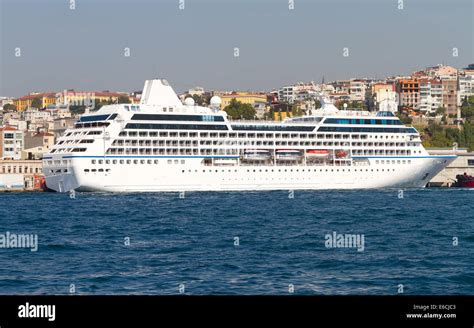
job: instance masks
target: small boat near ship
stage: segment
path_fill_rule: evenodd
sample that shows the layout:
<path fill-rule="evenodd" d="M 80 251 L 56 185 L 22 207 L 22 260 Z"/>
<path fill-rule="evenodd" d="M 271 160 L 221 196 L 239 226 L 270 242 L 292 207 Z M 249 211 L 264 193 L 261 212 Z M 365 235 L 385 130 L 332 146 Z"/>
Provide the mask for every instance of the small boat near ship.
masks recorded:
<path fill-rule="evenodd" d="M 456 181 L 452 186 L 452 187 L 465 188 L 474 188 L 474 177 L 469 175 L 466 174 L 468 173 L 463 173 L 465 174 L 456 175 Z"/>

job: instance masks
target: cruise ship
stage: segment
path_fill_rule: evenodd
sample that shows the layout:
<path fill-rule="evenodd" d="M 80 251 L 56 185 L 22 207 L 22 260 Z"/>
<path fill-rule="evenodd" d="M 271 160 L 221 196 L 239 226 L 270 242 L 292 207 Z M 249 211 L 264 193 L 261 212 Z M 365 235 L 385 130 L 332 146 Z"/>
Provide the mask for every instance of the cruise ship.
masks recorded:
<path fill-rule="evenodd" d="M 430 156 L 422 145 L 419 133 L 412 127 L 405 126 L 392 112 L 376 112 L 339 110 L 321 94 L 321 108 L 312 110 L 307 116 L 286 119 L 281 122 L 265 121 L 231 120 L 220 108 L 220 97 L 212 97 L 209 107 L 197 106 L 190 97 L 182 103 L 165 79 L 146 80 L 139 104 L 115 104 L 103 106 L 98 111 L 83 114 L 71 129 L 66 130 L 49 153 L 42 158 L 47 187 L 57 192 L 83 191 L 138 192 L 273 190 L 397 188 L 412 188 L 423 187 L 457 156 Z"/>

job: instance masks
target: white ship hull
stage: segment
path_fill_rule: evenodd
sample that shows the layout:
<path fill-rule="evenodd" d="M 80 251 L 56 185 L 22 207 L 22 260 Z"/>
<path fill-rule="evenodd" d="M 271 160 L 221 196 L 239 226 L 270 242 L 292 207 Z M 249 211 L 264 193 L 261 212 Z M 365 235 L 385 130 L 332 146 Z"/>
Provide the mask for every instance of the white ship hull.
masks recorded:
<path fill-rule="evenodd" d="M 137 192 L 217 191 L 276 190 L 356 189 L 387 188 L 416 188 L 423 187 L 448 164 L 454 160 L 454 156 L 431 156 L 433 157 L 410 158 L 411 164 L 397 164 L 349 166 L 296 165 L 256 166 L 249 165 L 241 166 L 206 166 L 200 165 L 201 159 L 188 158 L 184 164 L 166 164 L 167 158 L 159 158 L 160 164 L 105 165 L 103 172 L 84 172 L 85 169 L 90 169 L 90 159 L 82 158 L 76 158 L 72 160 L 73 165 L 64 173 L 46 176 L 46 183 L 48 188 L 60 192 L 67 192 L 74 189 L 80 191 Z M 369 162 L 375 162 L 374 158 Z"/>

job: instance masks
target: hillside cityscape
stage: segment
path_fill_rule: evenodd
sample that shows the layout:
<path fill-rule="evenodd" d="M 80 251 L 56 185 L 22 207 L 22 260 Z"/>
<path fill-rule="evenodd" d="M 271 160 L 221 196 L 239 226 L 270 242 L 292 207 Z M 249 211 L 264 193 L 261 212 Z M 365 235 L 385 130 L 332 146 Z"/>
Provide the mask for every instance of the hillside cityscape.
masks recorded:
<path fill-rule="evenodd" d="M 292 85 L 286 85 L 270 91 L 236 91 L 206 90 L 201 87 L 195 87 L 180 93 L 179 98 L 184 102 L 186 98 L 192 98 L 196 105 L 209 105 L 210 97 L 217 96 L 221 98 L 220 109 L 227 112 L 229 120 L 265 120 L 282 121 L 288 118 L 306 115 L 311 115 L 311 111 L 320 107 L 319 95 L 325 95 L 339 110 L 389 111 L 397 115 L 404 124 L 413 126 L 420 132 L 423 145 L 428 148 L 460 148 L 467 152 L 474 150 L 474 63 L 460 69 L 445 65 L 438 65 L 414 72 L 409 76 L 388 77 L 380 80 L 363 78 L 356 78 L 326 82 L 299 82 Z M 139 104 L 141 99 L 141 91 L 124 92 L 118 91 L 89 91 L 66 89 L 62 91 L 33 92 L 18 98 L 0 97 L 0 189 L 44 190 L 45 184 L 42 161 L 43 155 L 49 153 L 60 136 L 68 129 L 73 127 L 83 113 L 92 112 L 107 104 L 122 103 Z M 462 160 L 468 172 L 473 160 L 465 160 L 465 155 Z M 445 179 L 438 182 L 442 184 L 450 183 Z"/>
<path fill-rule="evenodd" d="M 428 147 L 451 147 L 454 142 L 460 147 L 474 149 L 474 63 L 460 69 L 445 65 L 438 65 L 414 72 L 409 76 L 398 76 L 382 79 L 354 78 L 329 82 L 301 82 L 280 87 L 268 92 L 254 91 L 236 91 L 206 90 L 200 87 L 195 87 L 180 93 L 181 101 L 188 97 L 192 97 L 197 105 L 208 105 L 211 97 L 216 95 L 222 98 L 221 109 L 226 111 L 230 119 L 261 120 L 284 120 L 288 117 L 293 117 L 311 114 L 311 109 L 320 108 L 318 96 L 323 93 L 340 109 L 378 111 L 390 111 L 396 113 L 405 124 L 413 124 L 422 134 L 424 145 Z M 126 103 L 139 104 L 142 91 L 131 92 L 105 91 L 82 91 L 68 89 L 49 92 L 33 92 L 18 98 L 0 97 L 0 160 L 16 160 L 41 159 L 43 154 L 48 152 L 60 135 L 75 122 L 82 113 L 99 109 L 103 105 L 115 103 Z"/>

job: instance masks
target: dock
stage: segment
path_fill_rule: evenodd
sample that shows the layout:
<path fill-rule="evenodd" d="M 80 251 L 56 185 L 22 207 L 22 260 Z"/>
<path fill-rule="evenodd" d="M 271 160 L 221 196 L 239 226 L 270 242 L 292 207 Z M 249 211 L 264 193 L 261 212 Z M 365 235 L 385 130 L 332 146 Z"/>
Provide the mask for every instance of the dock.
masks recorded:
<path fill-rule="evenodd" d="M 431 180 L 428 184 L 429 187 L 450 187 L 456 180 L 456 175 L 467 173 L 469 175 L 474 175 L 474 152 L 467 151 L 469 150 L 465 148 L 452 149 L 454 148 L 428 148 L 427 150 L 430 155 L 451 155 L 455 154 L 459 157 L 450 164 L 442 171 Z"/>

